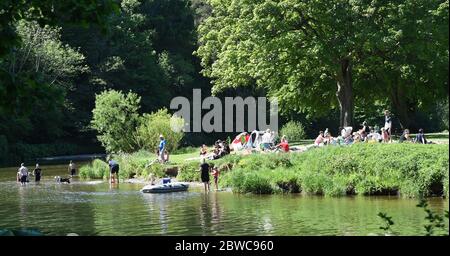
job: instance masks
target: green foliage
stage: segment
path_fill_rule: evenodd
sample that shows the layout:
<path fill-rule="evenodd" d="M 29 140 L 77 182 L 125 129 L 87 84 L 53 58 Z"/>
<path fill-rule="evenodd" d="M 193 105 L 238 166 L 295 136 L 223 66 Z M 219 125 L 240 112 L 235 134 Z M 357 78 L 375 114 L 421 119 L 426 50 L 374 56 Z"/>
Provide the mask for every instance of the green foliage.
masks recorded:
<path fill-rule="evenodd" d="M 2 40 L 0 43 L 0 58 L 10 50 L 14 46 L 20 43 L 20 39 L 16 33 L 14 33 L 13 24 L 21 19 L 36 20 L 43 24 L 68 23 L 78 23 L 88 27 L 90 23 L 103 25 L 108 15 L 117 10 L 117 4 L 113 0 L 101 1 L 85 1 L 81 2 L 77 0 L 59 1 L 42 0 L 36 1 L 18 1 L 6 0 L 1 2 L 0 7 L 2 11 L 2 18 L 0 21 L 0 33 Z"/>
<path fill-rule="evenodd" d="M 265 154 L 242 157 L 234 166 L 233 170 L 226 173 L 223 182 L 237 191 L 250 191 L 243 185 L 247 184 L 255 189 L 254 182 L 259 181 L 265 183 L 269 179 L 273 192 L 283 188 L 288 184 L 295 189 L 294 183 L 304 193 L 320 194 L 335 196 L 350 194 L 368 195 L 373 194 L 400 194 L 407 197 L 426 196 L 436 193 L 442 193 L 437 187 L 444 186 L 444 192 L 448 197 L 448 186 L 444 184 L 448 177 L 449 168 L 448 163 L 448 147 L 444 145 L 392 144 L 355 144 L 348 147 L 329 147 L 313 149 L 300 154 L 277 154 L 271 155 Z M 255 179 L 250 183 L 242 183 L 248 178 Z M 262 191 L 258 189 L 258 194 Z"/>
<path fill-rule="evenodd" d="M 177 178 L 179 181 L 192 182 L 199 182 L 201 181 L 200 170 L 200 163 L 198 162 L 189 162 L 182 164 L 179 168 Z"/>
<path fill-rule="evenodd" d="M 166 149 L 171 152 L 177 149 L 181 140 L 183 139 L 184 133 L 181 129 L 184 125 L 184 119 L 172 116 L 168 113 L 167 109 L 163 109 L 151 114 L 145 114 L 141 119 L 140 125 L 137 129 L 136 134 L 136 140 L 140 148 L 150 151 L 155 151 L 159 144 L 159 135 L 163 135 L 166 142 Z"/>
<path fill-rule="evenodd" d="M 417 207 L 421 208 L 425 211 L 426 215 L 425 219 L 429 222 L 424 226 L 426 232 L 426 236 L 431 236 L 435 234 L 436 234 L 436 230 L 441 231 L 440 235 L 447 235 L 448 237 L 448 230 L 445 229 L 445 226 L 444 217 L 448 218 L 448 211 L 446 212 L 444 216 L 437 214 L 428 208 L 428 204 L 426 200 L 422 198 L 417 206 Z"/>
<path fill-rule="evenodd" d="M 98 132 L 98 139 L 105 148 L 107 152 L 131 152 L 138 148 L 135 141 L 134 134 L 136 128 L 139 123 L 139 116 L 138 112 L 139 108 L 140 98 L 137 94 L 130 92 L 126 95 L 121 92 L 113 90 L 105 91 L 98 95 L 96 97 L 95 107 L 93 111 L 92 127 Z"/>
<path fill-rule="evenodd" d="M 408 114 L 402 113 L 417 106 L 417 100 L 424 104 L 434 102 L 431 98 L 436 97 L 443 98 L 448 84 L 448 1 L 408 0 L 396 5 L 386 1 L 334 1 L 330 4 L 328 0 L 310 1 L 282 0 L 246 1 L 225 0 L 221 1 L 209 0 L 213 13 L 199 25 L 199 47 L 196 53 L 201 58 L 204 75 L 214 80 L 213 93 L 229 88 L 257 85 L 266 89 L 269 95 L 277 97 L 280 103 L 282 112 L 295 111 L 314 115 L 327 113 L 330 108 L 348 108 L 350 117 L 345 117 L 351 120 L 353 101 L 362 98 L 369 102 L 380 99 L 384 101 L 389 99 L 399 117 L 405 124 L 408 120 Z M 345 87 L 346 94 L 336 94 L 336 89 Z M 368 87 L 367 83 L 375 86 Z"/>
<path fill-rule="evenodd" d="M 438 117 L 440 118 L 440 122 L 441 124 L 442 130 L 449 130 L 449 101 L 448 96 L 447 99 L 445 101 L 438 103 L 437 108 Z"/>
<path fill-rule="evenodd" d="M 449 212 L 445 211 L 443 215 L 440 215 L 429 209 L 427 201 L 422 197 L 416 206 L 424 210 L 426 214 L 425 219 L 427 223 L 424 227 L 426 236 L 440 235 L 447 236 L 449 235 L 448 230 L 445 226 L 444 218 L 449 218 Z M 385 223 L 385 225 L 379 228 L 383 230 L 388 233 L 392 233 L 391 225 L 394 225 L 392 218 L 385 213 L 379 212 L 378 215 Z"/>
<path fill-rule="evenodd" d="M 304 127 L 300 122 L 290 121 L 284 125 L 280 131 L 280 134 L 287 137 L 288 141 L 292 142 L 299 141 L 305 138 L 305 132 Z"/>
<path fill-rule="evenodd" d="M 152 173 L 155 178 L 161 178 L 166 176 L 165 171 L 165 166 L 158 163 L 150 164 L 153 154 L 149 152 L 142 150 L 131 154 L 123 153 L 122 154 L 112 155 L 112 158 L 118 162 L 119 166 L 119 177 L 122 179 L 128 179 L 137 177 L 140 178 L 148 179 Z M 109 168 L 107 163 L 101 160 L 95 159 L 91 164 L 83 166 L 80 170 L 80 177 L 84 179 L 105 179 L 109 177 Z"/>
<path fill-rule="evenodd" d="M 394 223 L 392 220 L 392 217 L 387 215 L 386 213 L 380 212 L 379 211 L 378 215 L 384 222 L 384 226 L 381 226 L 380 229 L 384 230 L 384 232 L 388 233 L 392 233 L 392 231 L 391 226 L 395 224 Z"/>
<path fill-rule="evenodd" d="M 79 171 L 79 174 L 80 178 L 85 179 L 107 179 L 109 176 L 109 167 L 107 163 L 99 159 L 95 159 L 95 160 L 90 163 L 90 164 L 82 166 Z"/>

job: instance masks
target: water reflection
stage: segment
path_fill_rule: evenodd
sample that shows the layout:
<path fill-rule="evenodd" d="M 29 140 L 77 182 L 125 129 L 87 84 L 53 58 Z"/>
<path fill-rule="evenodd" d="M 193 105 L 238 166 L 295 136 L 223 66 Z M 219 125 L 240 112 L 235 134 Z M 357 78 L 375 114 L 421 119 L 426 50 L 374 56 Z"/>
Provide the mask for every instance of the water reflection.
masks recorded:
<path fill-rule="evenodd" d="M 376 216 L 379 211 L 388 212 L 396 224 L 392 227 L 397 234 L 408 235 L 416 235 L 423 234 L 424 214 L 423 210 L 416 207 L 417 200 L 404 199 L 396 197 L 352 197 L 330 198 L 311 196 L 285 195 L 260 196 L 254 195 L 238 195 L 226 192 L 203 193 L 203 190 L 165 194 L 144 194 L 139 191 L 143 185 L 122 183 L 113 185 L 103 181 L 90 181 L 86 182 L 75 179 L 72 184 L 56 184 L 52 177 L 66 173 L 66 165 L 62 169 L 46 168 L 46 174 L 39 185 L 32 182 L 22 187 L 11 176 L 11 170 L 7 173 L 0 171 L 0 228 L 34 227 L 49 235 L 65 235 L 70 232 L 82 235 L 258 235 L 367 235 L 371 233 L 380 233 L 381 220 Z M 448 210 L 448 199 L 433 198 L 429 200 L 430 207 L 438 213 L 443 214 L 444 210 Z"/>

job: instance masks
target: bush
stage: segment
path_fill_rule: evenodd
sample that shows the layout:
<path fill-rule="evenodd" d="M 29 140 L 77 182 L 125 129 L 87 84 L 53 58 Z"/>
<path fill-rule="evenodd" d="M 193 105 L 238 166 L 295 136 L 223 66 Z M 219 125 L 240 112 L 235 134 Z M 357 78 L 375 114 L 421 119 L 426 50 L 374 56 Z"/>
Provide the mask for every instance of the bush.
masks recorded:
<path fill-rule="evenodd" d="M 100 134 L 97 137 L 105 148 L 107 152 L 113 153 L 124 152 L 131 152 L 137 149 L 137 145 L 134 134 L 135 130 L 139 123 L 139 116 L 138 112 L 139 108 L 140 98 L 137 94 L 130 92 L 126 95 L 119 91 L 109 90 L 97 95 L 96 94 L 95 107 L 93 111 L 93 118 L 91 122 L 92 127 Z"/>
<path fill-rule="evenodd" d="M 301 190 L 306 193 L 334 196 L 349 194 L 369 195 L 374 194 L 399 194 L 409 197 L 425 196 L 442 193 L 438 188 L 443 187 L 443 193 L 448 196 L 449 156 L 449 150 L 447 145 L 393 144 L 357 144 L 347 147 L 328 147 L 312 149 L 300 154 L 251 155 L 240 159 L 233 170 L 221 176 L 221 185 L 230 186 L 235 192 L 274 193 L 281 191 L 297 192 Z"/>
<path fill-rule="evenodd" d="M 305 132 L 304 127 L 300 122 L 290 121 L 284 125 L 280 131 L 281 136 L 286 136 L 288 140 L 292 142 L 297 141 L 299 141 L 305 138 Z"/>
<path fill-rule="evenodd" d="M 79 174 L 80 178 L 85 179 L 107 179 L 108 177 L 109 171 L 109 167 L 107 163 L 99 159 L 95 159 L 91 164 L 85 165 L 80 168 Z"/>
<path fill-rule="evenodd" d="M 141 119 L 141 125 L 137 128 L 136 139 L 140 148 L 151 151 L 155 151 L 159 144 L 159 135 L 162 134 L 167 142 L 166 149 L 171 152 L 178 148 L 179 144 L 183 137 L 184 133 L 181 129 L 185 121 L 181 118 L 173 117 L 168 113 L 167 109 L 163 109 L 151 114 L 145 114 Z"/>
<path fill-rule="evenodd" d="M 201 178 L 199 169 L 200 167 L 200 163 L 195 161 L 196 162 L 190 162 L 180 165 L 178 173 L 177 178 L 179 181 L 192 182 L 201 182 Z"/>

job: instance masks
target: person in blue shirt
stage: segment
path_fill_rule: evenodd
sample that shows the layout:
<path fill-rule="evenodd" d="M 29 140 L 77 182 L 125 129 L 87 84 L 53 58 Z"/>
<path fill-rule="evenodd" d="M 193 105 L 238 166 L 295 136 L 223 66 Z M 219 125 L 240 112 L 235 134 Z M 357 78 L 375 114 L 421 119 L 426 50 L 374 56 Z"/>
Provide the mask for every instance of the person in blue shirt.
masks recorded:
<path fill-rule="evenodd" d="M 114 160 L 110 159 L 108 163 L 110 168 L 110 183 L 116 183 L 116 180 L 118 184 L 119 182 L 119 178 L 118 174 L 119 170 L 119 164 Z"/>
<path fill-rule="evenodd" d="M 165 151 L 166 145 L 166 141 L 163 136 L 163 135 L 158 136 L 160 137 L 160 141 L 158 151 L 158 157 L 160 162 L 164 163 L 165 161 L 164 153 Z"/>

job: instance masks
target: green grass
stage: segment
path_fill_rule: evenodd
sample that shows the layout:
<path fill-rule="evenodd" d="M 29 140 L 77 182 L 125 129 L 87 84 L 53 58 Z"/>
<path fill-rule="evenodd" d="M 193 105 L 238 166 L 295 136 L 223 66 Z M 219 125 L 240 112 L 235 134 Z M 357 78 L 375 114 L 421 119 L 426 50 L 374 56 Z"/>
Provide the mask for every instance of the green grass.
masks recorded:
<path fill-rule="evenodd" d="M 391 144 L 356 144 L 351 146 L 314 148 L 304 153 L 276 154 L 229 155 L 220 159 L 208 162 L 223 170 L 220 177 L 221 187 L 231 187 L 236 193 L 255 193 L 264 194 L 271 193 L 300 192 L 310 194 L 319 194 L 335 196 L 350 194 L 370 195 L 375 194 L 398 193 L 410 197 L 430 195 L 432 186 L 443 186 L 444 194 L 448 196 L 449 172 L 449 152 L 448 145 L 436 145 L 402 144 L 395 143 Z M 156 154 L 145 151 L 114 156 L 120 165 L 119 177 L 124 178 L 140 177 L 147 179 L 152 172 L 156 177 L 165 177 L 165 169 L 176 166 L 178 170 L 177 179 L 181 181 L 200 181 L 198 148 L 179 149 L 178 154 L 171 154 L 168 164 L 162 165 L 157 163 L 149 166 L 148 163 L 156 159 Z M 100 160 L 95 160 L 89 165 L 81 167 L 80 176 L 85 179 L 105 179 L 108 174 L 107 164 Z M 437 134 L 427 134 L 428 138 L 433 141 L 440 139 L 448 141 L 448 132 Z M 311 144 L 313 140 L 303 140 L 304 144 Z"/>
<path fill-rule="evenodd" d="M 221 185 L 231 187 L 235 192 L 246 193 L 272 193 L 301 191 L 310 194 L 320 194 L 334 196 L 349 194 L 370 195 L 376 194 L 399 193 L 407 197 L 426 196 L 431 195 L 433 187 L 443 186 L 444 194 L 448 196 L 449 149 L 447 145 L 392 144 L 356 144 L 348 147 L 332 147 L 316 148 L 299 154 L 251 155 L 238 160 L 233 170 L 221 176 Z"/>

